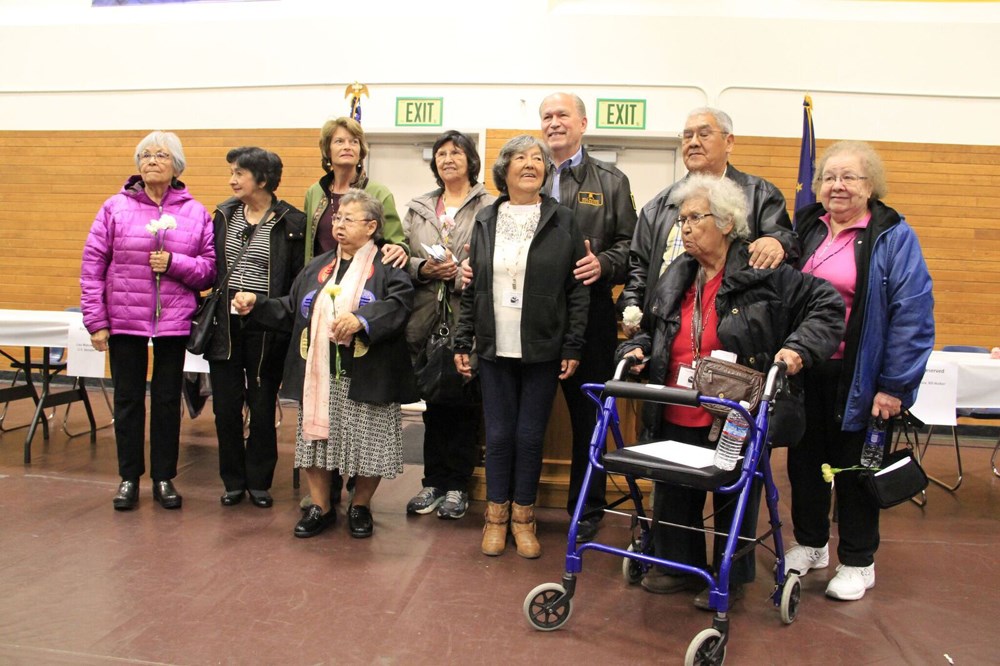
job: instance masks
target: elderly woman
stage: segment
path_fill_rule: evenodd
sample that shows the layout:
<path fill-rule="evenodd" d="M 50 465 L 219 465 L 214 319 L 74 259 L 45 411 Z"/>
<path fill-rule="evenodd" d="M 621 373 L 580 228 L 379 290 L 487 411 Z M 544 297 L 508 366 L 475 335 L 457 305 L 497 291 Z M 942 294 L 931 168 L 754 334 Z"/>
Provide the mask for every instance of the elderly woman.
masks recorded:
<path fill-rule="evenodd" d="M 393 478 L 402 471 L 401 403 L 416 400 L 416 391 L 405 338 L 405 324 L 412 308 L 413 288 L 406 271 L 384 264 L 376 241 L 384 220 L 381 202 L 362 190 L 352 189 L 345 193 L 332 227 L 338 249 L 316 256 L 297 277 L 288 296 L 258 300 L 254 292 L 239 292 L 232 303 L 241 315 L 253 310 L 253 320 L 272 329 L 291 331 L 292 339 L 285 365 L 282 394 L 301 403 L 296 441 L 295 467 L 305 470 L 312 502 L 294 529 L 295 537 L 314 537 L 335 521 L 337 515 L 330 499 L 333 470 L 339 469 L 357 478 L 352 501 L 347 513 L 351 537 L 364 538 L 373 534 L 373 520 L 369 505 L 381 478 Z"/>
<path fill-rule="evenodd" d="M 812 186 L 820 202 L 796 211 L 796 228 L 803 245 L 802 271 L 831 281 L 846 302 L 846 331 L 834 353 L 805 374 L 806 432 L 800 447 L 788 451 L 788 473 L 791 483 L 794 533 L 797 543 L 785 555 L 786 568 L 803 573 L 828 566 L 831 490 L 820 471 L 823 463 L 844 469 L 858 466 L 866 428 L 873 417 L 889 419 L 913 404 L 934 340 L 932 283 L 915 233 L 896 211 L 881 202 L 888 189 L 881 160 L 868 143 L 838 142 L 829 147 L 821 157 Z M 826 588 L 826 595 L 841 600 L 859 600 L 874 584 L 874 556 L 879 544 L 879 507 L 859 483 L 856 471 L 844 471 L 834 485 L 837 498 L 839 539 L 837 572 Z"/>
<path fill-rule="evenodd" d="M 534 507 L 542 464 L 542 442 L 558 381 L 572 375 L 579 364 L 589 304 L 589 290 L 574 278 L 575 263 L 585 255 L 585 244 L 571 212 L 541 192 L 550 159 L 547 146 L 532 136 L 520 135 L 504 144 L 493 167 L 493 179 L 502 197 L 476 215 L 469 258 L 475 277 L 462 296 L 460 322 L 455 338 L 455 363 L 460 373 L 471 377 L 470 355 L 474 346 L 478 354 L 486 432 L 487 505 L 481 552 L 492 557 L 504 553 L 509 521 L 519 555 L 534 559 L 542 553 L 535 532 Z"/>
<path fill-rule="evenodd" d="M 139 174 L 129 178 L 119 193 L 106 201 L 94 221 L 84 247 L 81 274 L 81 305 L 83 320 L 96 351 L 109 351 L 114 393 L 114 423 L 121 483 L 113 500 L 115 510 L 130 510 L 138 506 L 139 480 L 145 471 L 146 386 L 149 342 L 152 337 L 153 363 L 150 397 L 150 466 L 154 500 L 167 509 L 181 508 L 182 498 L 172 483 L 178 462 L 182 379 L 185 349 L 199 292 L 211 286 L 216 274 L 211 220 L 205 208 L 193 198 L 179 178 L 186 165 L 182 144 L 174 133 L 155 131 L 143 138 L 136 147 L 135 161 Z"/>
<path fill-rule="evenodd" d="M 434 142 L 430 167 L 438 185 L 437 189 L 410 200 L 403 224 L 408 244 L 413 249 L 408 270 L 415 283 L 414 310 L 407 327 L 407 338 L 413 358 L 425 347 L 428 337 L 438 330 L 443 307 L 447 315 L 447 322 L 453 331 L 457 323 L 462 282 L 458 274 L 458 264 L 469 256 L 465 249 L 469 244 L 476 214 L 495 200 L 477 180 L 480 168 L 480 159 L 474 143 L 468 136 L 456 131 L 447 131 Z M 421 491 L 407 503 L 407 514 L 428 514 L 437 509 L 437 517 L 445 519 L 461 519 L 468 507 L 468 485 L 476 463 L 481 407 L 474 399 L 449 403 L 427 399 L 424 414 L 424 474 Z M 443 248 L 443 255 L 431 256 L 426 248 Z"/>
<path fill-rule="evenodd" d="M 322 167 L 327 174 L 306 191 L 304 209 L 306 215 L 305 262 L 309 262 L 314 256 L 336 249 L 337 240 L 332 228 L 334 218 L 338 212 L 342 196 L 351 188 L 362 189 L 381 202 L 384 213 L 384 221 L 379 238 L 383 262 L 402 268 L 406 265 L 408 249 L 405 243 L 401 221 L 395 206 L 393 195 L 386 186 L 369 180 L 365 165 L 370 150 L 362 125 L 351 117 L 339 117 L 326 122 L 321 129 L 319 141 Z M 339 473 L 335 473 L 331 498 L 338 504 L 343 481 Z M 301 505 L 304 511 L 311 504 L 312 496 L 305 496 Z"/>
<path fill-rule="evenodd" d="M 658 282 L 638 334 L 619 348 L 619 354 L 635 356 L 643 362 L 633 370 L 639 372 L 648 365 L 650 383 L 690 388 L 694 366 L 717 349 L 735 354 L 738 363 L 764 372 L 773 361 L 785 361 L 790 376 L 829 357 L 843 332 L 843 302 L 827 282 L 804 274 L 784 264 L 770 270 L 750 267 L 746 198 L 736 183 L 706 175 L 691 175 L 673 190 L 670 202 L 677 210 L 685 252 L 672 262 Z M 710 439 L 712 416 L 705 409 L 651 403 L 644 407 L 643 418 L 647 437 L 672 440 L 714 449 L 715 445 Z M 660 521 L 702 529 L 706 492 L 670 484 L 657 484 L 654 496 L 654 517 Z M 656 556 L 703 568 L 707 566 L 705 538 L 700 532 L 656 524 L 653 531 Z M 656 593 L 670 593 L 702 585 L 700 577 L 674 576 L 654 567 L 642 580 L 643 588 Z M 754 580 L 753 552 L 733 562 L 730 579 L 730 600 L 742 598 L 744 584 Z M 735 506 L 735 495 L 713 494 L 716 526 L 731 524 Z M 743 523 L 742 535 L 755 538 L 760 489 L 759 482 L 753 489 Z M 715 570 L 719 571 L 725 536 L 715 537 Z M 695 598 L 696 607 L 709 609 L 707 589 Z"/>
<path fill-rule="evenodd" d="M 229 298 L 217 300 L 216 324 L 205 358 L 209 361 L 218 445 L 220 474 L 225 489 L 219 501 L 225 506 L 237 505 L 249 493 L 252 504 L 263 509 L 273 505 L 270 489 L 277 460 L 277 439 L 274 424 L 275 403 L 289 341 L 287 333 L 266 332 L 262 327 L 230 311 Z M 281 181 L 283 166 L 279 155 L 256 147 L 242 147 L 231 150 L 226 156 L 231 175 L 229 180 L 234 196 L 219 205 L 213 219 L 218 278 L 216 288 L 227 288 L 231 294 L 250 290 L 260 298 L 276 298 L 286 295 L 303 265 L 304 214 L 274 194 Z M 249 409 L 249 436 L 244 440 L 244 405 Z"/>

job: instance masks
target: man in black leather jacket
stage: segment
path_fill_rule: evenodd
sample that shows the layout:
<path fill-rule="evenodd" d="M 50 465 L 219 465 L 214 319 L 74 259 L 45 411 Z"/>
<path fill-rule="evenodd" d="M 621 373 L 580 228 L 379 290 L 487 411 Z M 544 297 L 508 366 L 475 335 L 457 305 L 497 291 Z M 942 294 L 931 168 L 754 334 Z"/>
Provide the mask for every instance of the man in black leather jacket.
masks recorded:
<path fill-rule="evenodd" d="M 613 356 L 617 343 L 617 317 L 612 296 L 612 287 L 625 281 L 629 249 L 636 222 L 635 207 L 628 178 L 618 168 L 590 157 L 582 146 L 582 138 L 587 126 L 586 106 L 576 94 L 556 93 L 544 98 L 539 109 L 543 139 L 551 150 L 554 164 L 546 185 L 546 192 L 574 211 L 575 220 L 588 246 L 587 255 L 577 263 L 574 276 L 590 289 L 590 307 L 581 364 L 573 376 L 561 383 L 571 420 L 573 440 L 571 472 L 567 509 L 572 514 L 579 496 L 588 460 L 588 449 L 596 418 L 596 408 L 579 389 L 584 383 L 608 381 L 614 372 Z M 585 502 L 585 511 L 605 506 L 605 475 L 594 473 Z M 602 513 L 589 516 L 585 513 L 578 527 L 577 541 L 590 541 L 596 534 Z"/>
<path fill-rule="evenodd" d="M 682 158 L 689 173 L 703 173 L 731 179 L 741 187 L 747 198 L 750 235 L 750 265 L 756 268 L 778 267 L 783 261 L 794 262 L 799 255 L 799 244 L 791 225 L 783 195 L 773 184 L 761 178 L 739 171 L 727 162 L 735 141 L 731 118 L 720 109 L 700 108 L 689 113 L 682 136 Z M 630 248 L 628 272 L 625 288 L 617 302 L 620 312 L 630 305 L 646 311 L 658 280 L 671 260 L 684 251 L 679 241 L 668 245 L 671 228 L 676 225 L 678 210 L 667 203 L 675 183 L 665 189 L 644 206 L 640 213 Z M 636 328 L 626 326 L 626 332 L 632 334 Z"/>

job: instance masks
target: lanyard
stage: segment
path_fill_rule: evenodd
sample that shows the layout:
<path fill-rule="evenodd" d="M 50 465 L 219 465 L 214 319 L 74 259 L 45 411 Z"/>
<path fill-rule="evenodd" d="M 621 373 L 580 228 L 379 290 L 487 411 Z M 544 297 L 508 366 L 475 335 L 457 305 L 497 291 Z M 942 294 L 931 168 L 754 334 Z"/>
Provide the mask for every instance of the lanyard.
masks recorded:
<path fill-rule="evenodd" d="M 694 364 L 701 358 L 700 351 L 704 330 L 707 325 L 707 321 L 715 304 L 714 297 L 702 316 L 702 292 L 705 286 L 706 281 L 705 270 L 699 267 L 695 284 L 695 291 L 694 308 L 692 320 L 691 335 L 691 340 Z"/>

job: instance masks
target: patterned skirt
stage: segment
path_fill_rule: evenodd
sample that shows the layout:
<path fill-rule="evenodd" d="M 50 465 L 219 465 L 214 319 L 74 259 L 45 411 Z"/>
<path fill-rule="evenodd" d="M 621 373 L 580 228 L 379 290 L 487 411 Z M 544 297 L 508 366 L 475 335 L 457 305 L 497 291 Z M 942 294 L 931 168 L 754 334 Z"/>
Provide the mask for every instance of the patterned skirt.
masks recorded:
<path fill-rule="evenodd" d="M 357 402 L 347 398 L 351 380 L 345 376 L 336 381 L 331 375 L 330 396 L 330 435 L 328 440 L 304 440 L 302 434 L 302 412 L 299 408 L 294 466 L 298 468 L 315 467 L 328 470 L 339 469 L 341 474 L 352 476 L 381 477 L 390 479 L 403 472 L 402 431 L 400 403 L 378 404 Z"/>

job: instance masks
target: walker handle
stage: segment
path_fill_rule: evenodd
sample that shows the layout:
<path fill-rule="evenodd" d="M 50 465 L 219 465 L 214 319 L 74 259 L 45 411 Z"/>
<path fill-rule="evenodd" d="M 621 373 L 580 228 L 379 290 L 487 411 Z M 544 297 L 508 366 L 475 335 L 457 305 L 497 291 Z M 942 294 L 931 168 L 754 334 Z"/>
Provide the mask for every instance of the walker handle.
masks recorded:
<path fill-rule="evenodd" d="M 604 384 L 604 394 L 616 397 L 628 398 L 654 402 L 675 404 L 696 407 L 700 405 L 699 393 L 695 390 L 651 384 L 641 384 L 616 380 L 611 380 Z"/>

